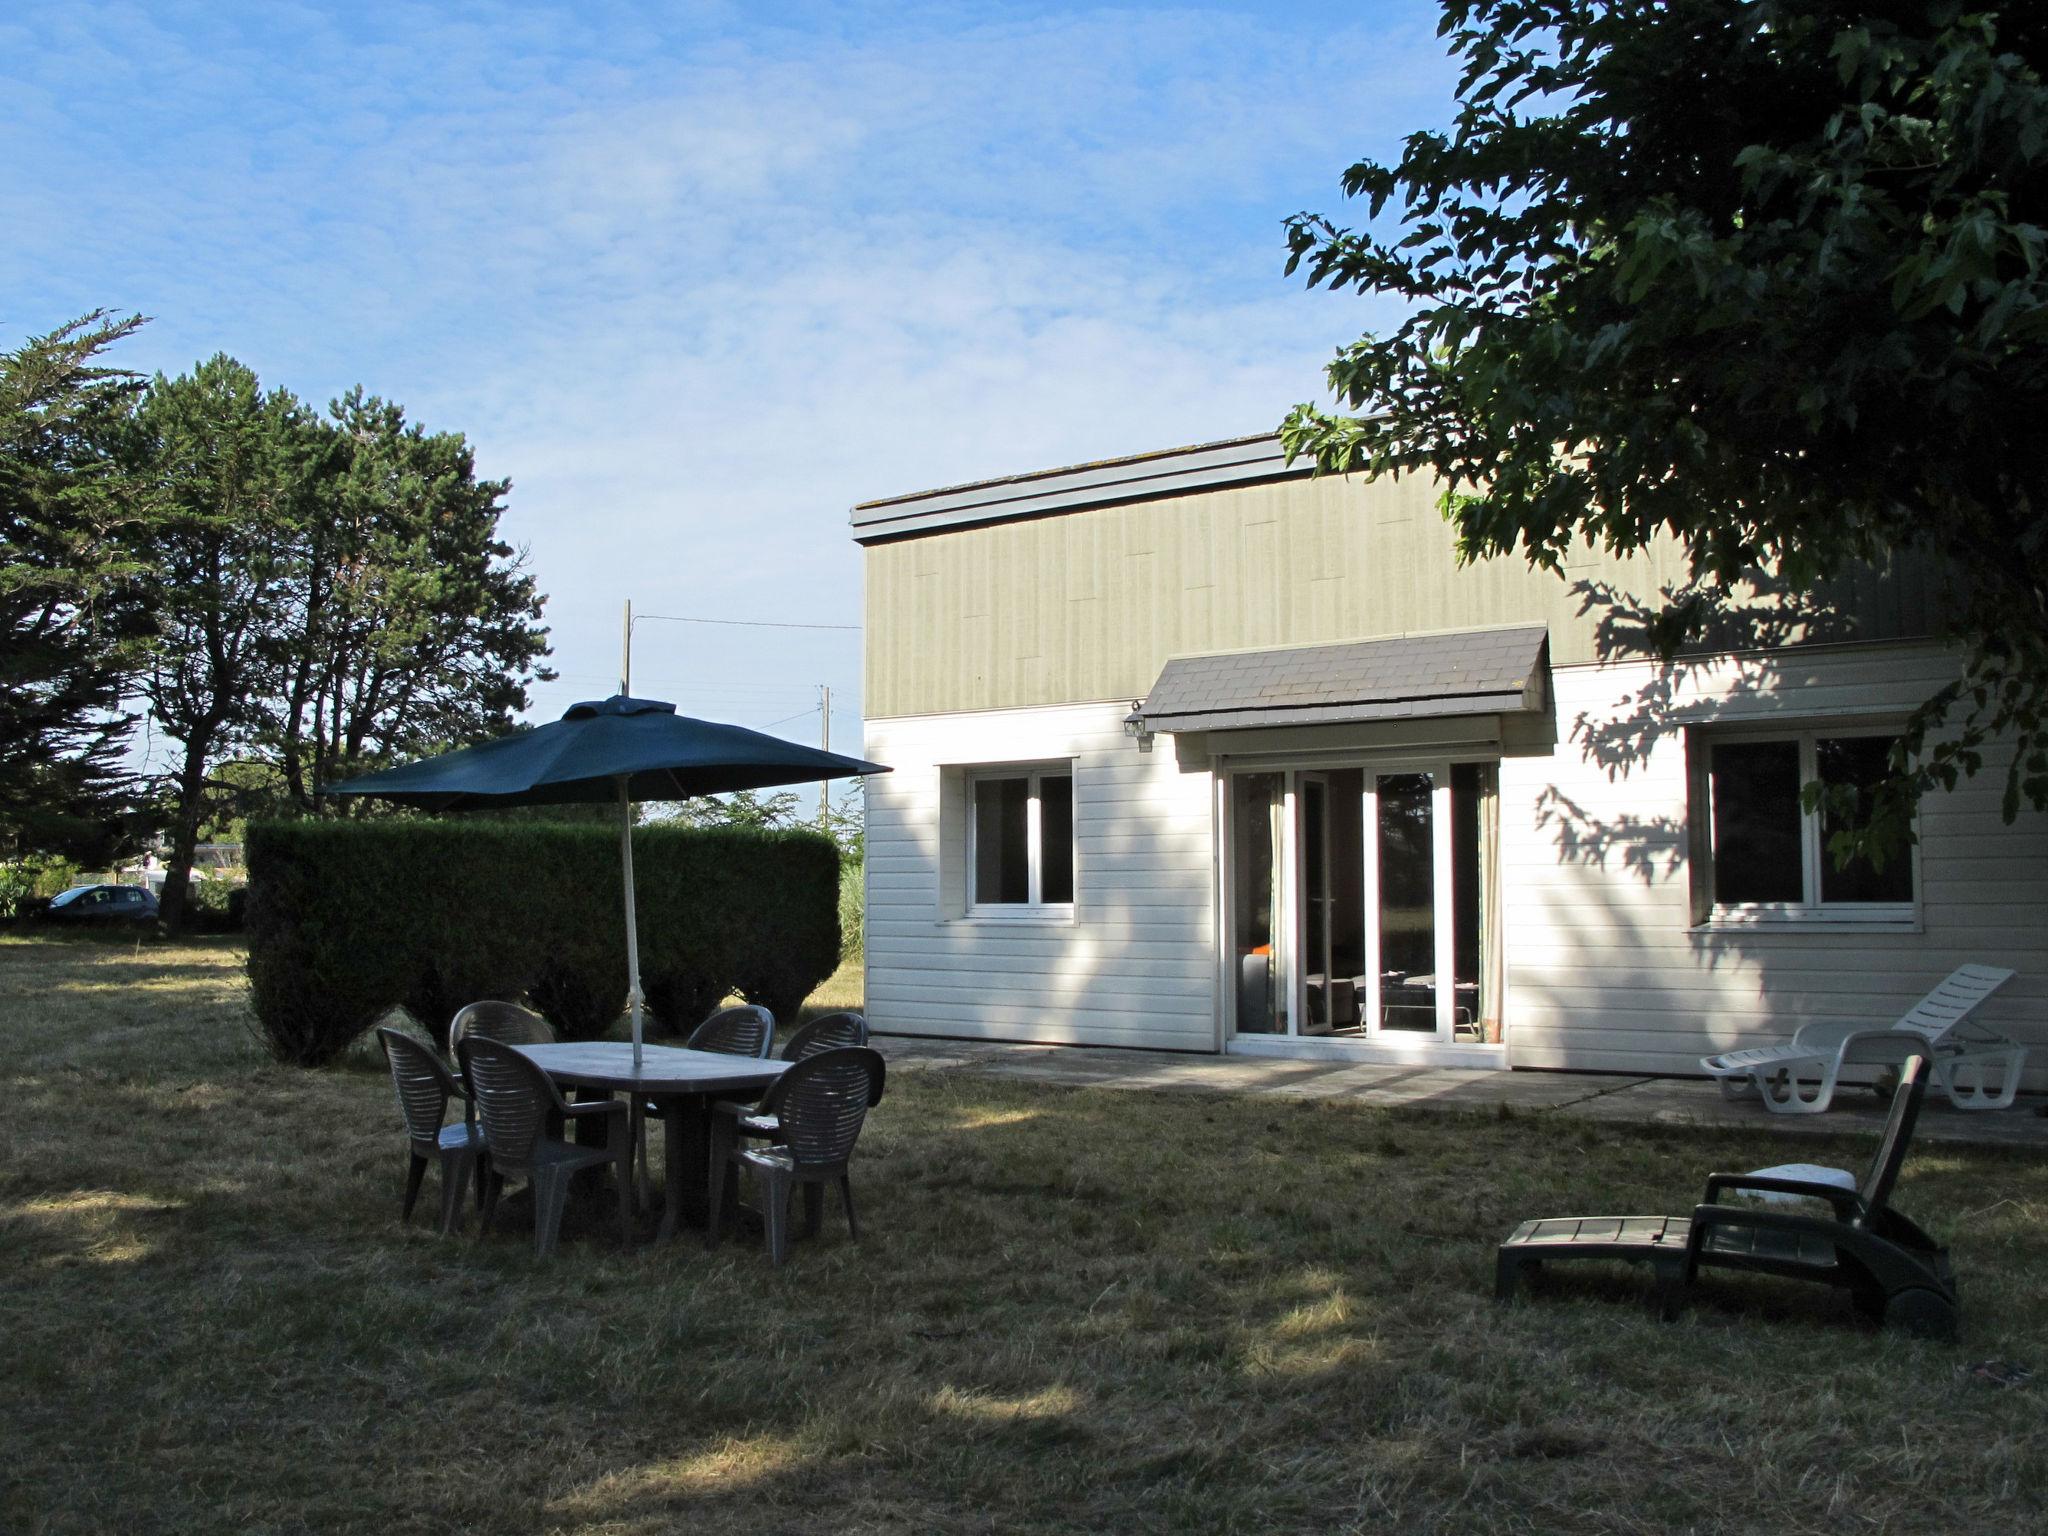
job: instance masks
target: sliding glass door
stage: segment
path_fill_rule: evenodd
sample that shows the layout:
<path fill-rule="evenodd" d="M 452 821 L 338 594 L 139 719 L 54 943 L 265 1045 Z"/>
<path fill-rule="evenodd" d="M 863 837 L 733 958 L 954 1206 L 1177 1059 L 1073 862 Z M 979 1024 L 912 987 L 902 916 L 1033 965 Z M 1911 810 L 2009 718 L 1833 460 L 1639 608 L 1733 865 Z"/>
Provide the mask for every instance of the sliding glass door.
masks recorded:
<path fill-rule="evenodd" d="M 1228 778 L 1225 870 L 1232 1025 L 1240 1035 L 1303 1035 L 1474 1043 L 1498 1039 L 1499 934 L 1497 765 L 1440 760 L 1233 773 Z"/>

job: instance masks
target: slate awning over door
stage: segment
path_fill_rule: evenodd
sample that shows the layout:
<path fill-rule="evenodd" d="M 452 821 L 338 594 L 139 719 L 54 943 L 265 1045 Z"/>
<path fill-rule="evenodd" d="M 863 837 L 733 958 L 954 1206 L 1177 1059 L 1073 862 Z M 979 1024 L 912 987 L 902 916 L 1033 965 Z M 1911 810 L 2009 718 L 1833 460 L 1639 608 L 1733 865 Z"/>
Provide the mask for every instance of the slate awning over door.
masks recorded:
<path fill-rule="evenodd" d="M 1547 708 L 1547 629 L 1538 624 L 1171 658 L 1137 711 L 1147 731 L 1169 733 L 1402 720 L 1448 716 L 1534 714 Z"/>

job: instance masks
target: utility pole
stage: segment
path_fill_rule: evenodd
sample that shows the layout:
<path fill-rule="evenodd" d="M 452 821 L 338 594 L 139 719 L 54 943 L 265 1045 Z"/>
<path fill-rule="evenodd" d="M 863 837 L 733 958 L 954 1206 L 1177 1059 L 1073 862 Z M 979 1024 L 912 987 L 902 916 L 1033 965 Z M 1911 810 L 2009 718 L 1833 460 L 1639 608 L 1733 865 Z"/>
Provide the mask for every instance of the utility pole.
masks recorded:
<path fill-rule="evenodd" d="M 820 685 L 821 697 L 821 750 L 830 751 L 831 693 L 829 685 Z M 819 829 L 830 836 L 829 810 L 830 781 L 820 780 Z"/>
<path fill-rule="evenodd" d="M 631 653 L 633 623 L 631 600 L 626 599 L 624 606 L 622 660 L 620 691 L 622 695 L 630 695 Z"/>

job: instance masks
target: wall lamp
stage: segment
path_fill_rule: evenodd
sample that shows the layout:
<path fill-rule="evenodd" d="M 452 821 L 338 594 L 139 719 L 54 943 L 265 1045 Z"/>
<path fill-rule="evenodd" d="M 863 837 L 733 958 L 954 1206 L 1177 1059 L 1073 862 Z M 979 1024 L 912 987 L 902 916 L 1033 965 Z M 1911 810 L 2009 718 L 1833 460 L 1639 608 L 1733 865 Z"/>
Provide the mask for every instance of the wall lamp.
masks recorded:
<path fill-rule="evenodd" d="M 1136 742 L 1140 753 L 1149 753 L 1152 749 L 1153 733 L 1147 726 L 1143 713 L 1143 700 L 1133 701 L 1131 713 L 1124 718 L 1123 725 L 1125 734 Z"/>

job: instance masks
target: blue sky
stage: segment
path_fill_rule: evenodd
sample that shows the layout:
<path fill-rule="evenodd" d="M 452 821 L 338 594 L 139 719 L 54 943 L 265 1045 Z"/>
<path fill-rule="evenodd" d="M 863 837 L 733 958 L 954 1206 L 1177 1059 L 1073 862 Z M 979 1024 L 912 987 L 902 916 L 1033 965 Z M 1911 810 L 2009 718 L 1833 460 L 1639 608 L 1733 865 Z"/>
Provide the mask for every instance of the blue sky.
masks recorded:
<path fill-rule="evenodd" d="M 93 4 L 70 0 L 0 13 L 1 332 L 8 344 L 100 304 L 156 317 L 124 357 L 140 369 L 178 371 L 219 350 L 317 403 L 358 382 L 476 443 L 482 472 L 514 481 L 506 535 L 532 552 L 564 676 L 535 700 L 541 718 L 613 685 L 622 599 L 649 613 L 858 624 L 860 565 L 845 519 L 855 500 L 1265 429 L 1318 387 L 1330 351 L 1389 313 L 1282 279 L 1282 217 L 1302 207 L 1341 212 L 1341 169 L 1449 116 L 1451 78 L 1429 4 L 1072 8 L 1020 5 Z M 697 712 L 764 726 L 809 708 L 818 682 L 835 688 L 835 745 L 857 739 L 858 635 L 647 624 L 636 642 L 635 685 Z M 814 739 L 815 714 L 777 729 Z"/>

